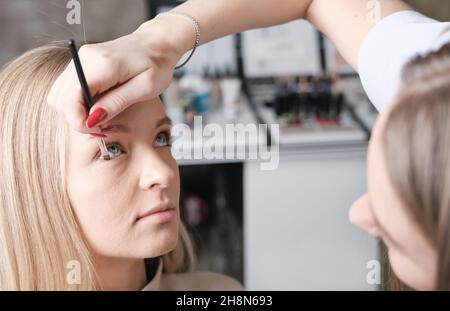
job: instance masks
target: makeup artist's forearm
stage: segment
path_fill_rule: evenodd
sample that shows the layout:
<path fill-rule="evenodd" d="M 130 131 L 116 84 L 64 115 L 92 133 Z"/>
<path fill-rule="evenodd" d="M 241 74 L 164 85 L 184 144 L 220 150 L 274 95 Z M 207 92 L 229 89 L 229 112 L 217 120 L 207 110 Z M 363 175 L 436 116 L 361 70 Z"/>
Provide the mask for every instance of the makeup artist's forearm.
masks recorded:
<path fill-rule="evenodd" d="M 356 69 L 359 49 L 366 35 L 375 24 L 373 17 L 378 4 L 380 8 L 380 19 L 395 12 L 412 9 L 400 0 L 244 0 L 189 0 L 174 9 L 176 11 L 186 13 L 197 19 L 201 26 L 201 44 L 206 43 L 215 39 L 249 29 L 269 26 L 286 22 L 300 18 L 306 18 L 327 36 L 337 47 L 342 56 Z M 192 22 L 185 18 L 178 16 L 166 16 L 143 24 L 141 28 L 149 32 L 148 38 L 156 44 L 165 44 L 165 49 L 169 51 L 176 51 L 180 56 L 192 48 L 195 34 Z M 376 5 L 372 9 L 370 5 Z"/>
<path fill-rule="evenodd" d="M 371 5 L 380 5 L 380 19 L 391 14 L 399 11 L 410 10 L 411 8 L 400 0 L 379 0 L 375 1 L 363 0 L 313 0 L 306 13 L 306 18 L 328 37 L 335 45 L 344 58 L 357 70 L 357 66 L 359 49 L 366 35 L 377 23 L 373 19 L 376 8 Z"/>
<path fill-rule="evenodd" d="M 201 44 L 205 43 L 224 36 L 255 28 L 265 27 L 290 21 L 296 19 L 304 17 L 307 9 L 312 0 L 189 0 L 174 9 L 174 11 L 186 13 L 196 18 L 201 26 Z M 167 16 L 158 21 L 154 20 L 147 22 L 149 26 L 156 28 L 165 24 L 162 28 L 166 30 L 165 35 L 166 40 L 171 40 L 178 50 L 185 52 L 191 49 L 193 45 L 193 28 L 189 20 L 176 16 Z"/>
<path fill-rule="evenodd" d="M 196 18 L 202 26 L 202 43 L 205 43 L 225 35 L 237 33 L 249 29 L 269 26 L 290 21 L 304 16 L 308 7 L 312 0 L 190 0 L 174 9 L 177 11 L 188 13 Z"/>

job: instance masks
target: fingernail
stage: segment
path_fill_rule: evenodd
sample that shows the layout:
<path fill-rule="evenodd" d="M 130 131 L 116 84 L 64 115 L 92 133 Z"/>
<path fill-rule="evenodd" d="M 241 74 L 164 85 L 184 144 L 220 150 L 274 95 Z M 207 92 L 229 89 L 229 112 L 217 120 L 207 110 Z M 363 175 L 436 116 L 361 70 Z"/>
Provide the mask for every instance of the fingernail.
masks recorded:
<path fill-rule="evenodd" d="M 99 133 L 90 133 L 90 135 L 97 137 L 103 138 L 107 138 L 107 135 Z"/>
<path fill-rule="evenodd" d="M 99 108 L 94 111 L 94 112 L 90 114 L 86 121 L 86 126 L 89 128 L 95 127 L 97 124 L 104 120 L 107 116 L 107 112 L 102 108 Z"/>

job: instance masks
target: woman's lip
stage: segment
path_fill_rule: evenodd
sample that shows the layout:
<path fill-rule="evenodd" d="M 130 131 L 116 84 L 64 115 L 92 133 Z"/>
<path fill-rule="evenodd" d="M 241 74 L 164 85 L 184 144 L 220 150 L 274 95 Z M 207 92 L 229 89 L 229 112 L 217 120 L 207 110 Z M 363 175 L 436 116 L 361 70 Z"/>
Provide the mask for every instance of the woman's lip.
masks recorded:
<path fill-rule="evenodd" d="M 137 217 L 137 221 L 146 220 L 153 220 L 164 219 L 172 217 L 176 210 L 175 209 L 174 205 L 169 202 L 164 202 L 158 204 L 150 209 L 144 212 L 140 215 Z"/>
<path fill-rule="evenodd" d="M 147 214 L 137 219 L 137 222 L 145 222 L 150 221 L 154 223 L 165 223 L 170 221 L 174 219 L 176 215 L 176 212 L 174 208 L 170 208 L 168 209 L 162 210 L 155 212 Z"/>

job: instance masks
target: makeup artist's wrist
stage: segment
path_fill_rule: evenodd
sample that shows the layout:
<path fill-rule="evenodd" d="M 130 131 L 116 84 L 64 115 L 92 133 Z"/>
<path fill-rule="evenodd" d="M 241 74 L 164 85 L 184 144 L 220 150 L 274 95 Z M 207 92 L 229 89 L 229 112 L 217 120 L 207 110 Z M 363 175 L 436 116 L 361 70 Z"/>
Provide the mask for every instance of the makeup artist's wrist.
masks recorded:
<path fill-rule="evenodd" d="M 175 67 L 177 63 L 185 53 L 192 49 L 195 42 L 195 29 L 192 24 L 192 22 L 185 18 L 173 15 L 160 15 L 160 16 L 142 24 L 134 33 L 140 36 L 145 43 L 153 53 L 161 53 L 161 57 L 169 57 L 172 65 Z"/>

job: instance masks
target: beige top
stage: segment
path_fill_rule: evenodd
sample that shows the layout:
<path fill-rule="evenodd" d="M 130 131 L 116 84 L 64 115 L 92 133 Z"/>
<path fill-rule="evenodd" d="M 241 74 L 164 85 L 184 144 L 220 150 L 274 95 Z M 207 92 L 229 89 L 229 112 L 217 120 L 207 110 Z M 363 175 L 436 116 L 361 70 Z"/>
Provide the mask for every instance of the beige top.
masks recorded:
<path fill-rule="evenodd" d="M 157 270 L 153 278 L 141 291 L 183 291 L 187 290 L 194 291 L 239 291 L 244 290 L 242 286 L 239 282 L 228 276 L 207 272 L 201 272 L 183 273 L 169 274 L 163 273 L 163 262 L 160 258 Z"/>

